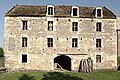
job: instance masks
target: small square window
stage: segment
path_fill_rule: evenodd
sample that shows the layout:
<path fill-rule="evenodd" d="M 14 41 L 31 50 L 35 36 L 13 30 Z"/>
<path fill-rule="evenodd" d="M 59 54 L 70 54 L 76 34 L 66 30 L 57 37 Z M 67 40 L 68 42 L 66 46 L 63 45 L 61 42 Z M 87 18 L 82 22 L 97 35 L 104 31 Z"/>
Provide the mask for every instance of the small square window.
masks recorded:
<path fill-rule="evenodd" d="M 97 31 L 101 32 L 102 28 L 101 30 L 102 26 L 102 23 L 101 22 L 97 22 L 96 25 L 96 31 Z"/>
<path fill-rule="evenodd" d="M 96 48 L 101 48 L 101 39 L 96 39 Z"/>
<path fill-rule="evenodd" d="M 72 25 L 72 31 L 78 31 L 78 22 L 73 22 Z"/>
<path fill-rule="evenodd" d="M 27 54 L 22 54 L 22 63 L 27 63 Z"/>
<path fill-rule="evenodd" d="M 53 38 L 47 38 L 47 43 L 48 47 L 53 47 Z"/>
<path fill-rule="evenodd" d="M 78 47 L 78 39 L 77 38 L 73 38 L 72 41 L 72 45 L 73 49 L 74 47 Z"/>
<path fill-rule="evenodd" d="M 27 47 L 27 37 L 22 37 L 22 47 Z"/>
<path fill-rule="evenodd" d="M 28 26 L 27 21 L 22 21 L 23 27 L 22 25 L 22 30 L 28 30 Z"/>
<path fill-rule="evenodd" d="M 48 29 L 49 31 L 53 31 L 53 21 L 48 21 Z"/>
<path fill-rule="evenodd" d="M 101 55 L 96 55 L 96 63 L 101 63 Z"/>

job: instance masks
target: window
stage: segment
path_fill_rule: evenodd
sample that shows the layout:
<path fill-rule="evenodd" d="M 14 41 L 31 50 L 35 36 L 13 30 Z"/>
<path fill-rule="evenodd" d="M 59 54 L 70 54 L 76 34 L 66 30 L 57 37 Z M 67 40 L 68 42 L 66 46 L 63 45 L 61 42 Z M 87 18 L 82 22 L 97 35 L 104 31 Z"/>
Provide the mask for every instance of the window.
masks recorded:
<path fill-rule="evenodd" d="M 27 37 L 22 37 L 22 47 L 27 47 Z"/>
<path fill-rule="evenodd" d="M 72 47 L 78 47 L 78 39 L 77 38 L 73 38 L 72 41 Z"/>
<path fill-rule="evenodd" d="M 27 63 L 27 54 L 22 54 L 22 63 Z"/>
<path fill-rule="evenodd" d="M 96 25 L 96 31 L 100 31 L 101 33 L 102 23 L 101 22 L 97 22 Z"/>
<path fill-rule="evenodd" d="M 73 8 L 73 16 L 78 16 L 77 13 L 77 8 Z"/>
<path fill-rule="evenodd" d="M 23 27 L 22 25 L 22 30 L 27 30 L 28 28 L 27 21 L 22 21 Z"/>
<path fill-rule="evenodd" d="M 78 22 L 73 22 L 72 25 L 72 31 L 78 31 Z"/>
<path fill-rule="evenodd" d="M 101 63 L 101 55 L 96 55 L 96 63 Z"/>
<path fill-rule="evenodd" d="M 53 7 L 48 7 L 48 15 L 53 15 Z"/>
<path fill-rule="evenodd" d="M 49 38 L 48 37 L 47 42 L 48 47 L 53 47 L 53 38 Z"/>
<path fill-rule="evenodd" d="M 96 39 L 96 48 L 101 48 L 101 39 Z"/>
<path fill-rule="evenodd" d="M 53 21 L 48 21 L 48 29 L 49 31 L 53 31 Z"/>
<path fill-rule="evenodd" d="M 97 17 L 101 17 L 102 16 L 101 9 L 97 9 Z"/>

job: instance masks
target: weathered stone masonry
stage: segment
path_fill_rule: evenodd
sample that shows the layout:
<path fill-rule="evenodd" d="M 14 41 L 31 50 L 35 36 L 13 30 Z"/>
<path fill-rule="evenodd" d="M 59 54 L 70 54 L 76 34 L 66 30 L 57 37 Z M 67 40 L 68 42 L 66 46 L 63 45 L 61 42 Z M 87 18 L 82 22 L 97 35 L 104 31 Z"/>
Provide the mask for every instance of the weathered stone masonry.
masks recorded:
<path fill-rule="evenodd" d="M 94 10 L 97 8 L 85 7 L 78 7 L 79 9 L 79 16 L 77 17 L 72 17 L 70 13 L 72 9 L 72 6 L 65 5 L 61 6 L 54 6 L 55 11 L 54 12 L 54 16 L 48 16 L 46 15 L 47 11 L 47 7 L 46 6 L 40 7 L 42 6 L 21 5 L 16 5 L 9 11 L 5 14 L 4 33 L 4 41 L 5 61 L 5 66 L 7 69 L 14 70 L 23 69 L 30 70 L 28 69 L 35 70 L 54 70 L 54 59 L 58 56 L 65 55 L 63 56 L 68 56 L 71 60 L 71 70 L 78 71 L 79 66 L 81 59 L 85 59 L 89 57 L 93 60 L 93 68 L 96 69 L 116 69 L 117 65 L 116 38 L 116 18 L 114 14 L 111 11 L 104 7 L 100 7 L 102 8 L 102 17 L 95 17 Z M 77 38 L 78 40 L 78 47 L 73 49 L 72 45 L 72 38 Z M 96 31 L 96 23 L 101 21 L 102 25 L 102 32 Z M 22 47 L 22 37 L 27 37 L 28 40 L 27 47 Z M 78 31 L 72 31 L 72 22 L 78 22 Z M 47 38 L 53 38 L 53 47 L 49 48 L 47 44 Z M 28 22 L 28 30 L 22 30 L 22 21 L 25 21 L 24 20 Z M 53 21 L 53 31 L 48 31 L 48 21 Z M 101 39 L 101 48 L 96 48 L 96 39 Z M 22 54 L 27 54 L 27 63 L 22 63 Z M 101 55 L 101 63 L 96 63 L 96 55 Z M 31 8 L 33 8 L 33 11 L 31 11 Z"/>

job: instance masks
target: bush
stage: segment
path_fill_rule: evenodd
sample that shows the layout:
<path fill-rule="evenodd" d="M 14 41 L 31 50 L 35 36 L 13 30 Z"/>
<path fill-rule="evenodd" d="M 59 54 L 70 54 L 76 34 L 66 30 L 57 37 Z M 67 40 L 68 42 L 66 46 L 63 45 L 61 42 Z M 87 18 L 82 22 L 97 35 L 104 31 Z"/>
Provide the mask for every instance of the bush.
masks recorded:
<path fill-rule="evenodd" d="M 0 57 L 4 56 L 4 53 L 3 48 L 0 48 Z"/>

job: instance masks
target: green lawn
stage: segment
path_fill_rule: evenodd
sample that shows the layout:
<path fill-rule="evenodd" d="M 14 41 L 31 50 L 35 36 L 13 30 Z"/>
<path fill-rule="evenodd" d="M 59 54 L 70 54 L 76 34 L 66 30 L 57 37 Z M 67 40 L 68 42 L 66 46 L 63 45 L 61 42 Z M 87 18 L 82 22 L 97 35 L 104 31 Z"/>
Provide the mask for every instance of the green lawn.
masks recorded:
<path fill-rule="evenodd" d="M 12 72 L 0 73 L 0 80 L 120 80 L 120 72 L 111 70 L 101 70 L 99 71 L 95 71 L 91 73 L 85 73 L 69 72 Z"/>

